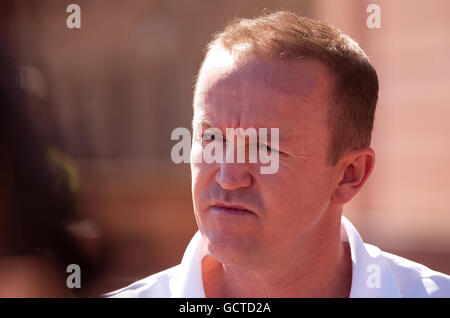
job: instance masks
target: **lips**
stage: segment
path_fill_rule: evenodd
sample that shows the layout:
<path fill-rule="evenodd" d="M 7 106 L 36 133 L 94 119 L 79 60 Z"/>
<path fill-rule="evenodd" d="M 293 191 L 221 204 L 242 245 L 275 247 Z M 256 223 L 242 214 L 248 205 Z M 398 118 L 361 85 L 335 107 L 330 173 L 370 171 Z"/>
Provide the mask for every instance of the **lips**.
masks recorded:
<path fill-rule="evenodd" d="M 210 208 L 215 212 L 220 213 L 224 213 L 234 215 L 256 215 L 255 213 L 244 206 L 240 205 L 221 203 L 216 203 L 210 206 Z"/>

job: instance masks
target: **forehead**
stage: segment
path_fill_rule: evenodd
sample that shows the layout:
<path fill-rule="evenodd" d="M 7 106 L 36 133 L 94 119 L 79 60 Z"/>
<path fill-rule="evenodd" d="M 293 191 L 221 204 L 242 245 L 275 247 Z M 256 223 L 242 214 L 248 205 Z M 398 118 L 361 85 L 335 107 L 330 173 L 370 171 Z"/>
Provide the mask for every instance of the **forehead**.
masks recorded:
<path fill-rule="evenodd" d="M 301 123 L 308 124 L 314 123 L 325 124 L 326 114 L 331 96 L 332 78 L 326 66 L 316 60 L 304 59 L 293 61 L 273 61 L 260 57 L 250 57 L 242 61 L 237 61 L 232 54 L 223 49 L 216 49 L 208 54 L 198 78 L 194 100 L 194 109 L 195 121 L 202 119 L 214 122 L 217 126 L 226 123 L 233 126 L 239 123 L 241 127 L 247 126 L 252 127 L 262 126 L 267 127 L 285 127 L 285 130 L 302 127 Z"/>

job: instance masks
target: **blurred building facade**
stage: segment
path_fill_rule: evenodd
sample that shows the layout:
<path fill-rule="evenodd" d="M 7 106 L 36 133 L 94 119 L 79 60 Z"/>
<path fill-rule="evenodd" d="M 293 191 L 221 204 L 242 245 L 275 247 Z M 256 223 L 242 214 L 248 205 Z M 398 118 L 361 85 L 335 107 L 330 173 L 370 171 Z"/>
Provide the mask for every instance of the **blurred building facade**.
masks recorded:
<path fill-rule="evenodd" d="M 450 2 L 438 0 L 429 4 L 422 1 L 296 0 L 271 1 L 203 0 L 187 1 L 137 0 L 130 1 L 108 0 L 87 1 L 20 0 L 5 2 L 3 28 L 8 34 L 16 57 L 20 65 L 31 114 L 42 136 L 72 159 L 79 171 L 80 181 L 77 206 L 80 217 L 92 223 L 100 240 L 111 248 L 110 263 L 99 290 L 108 291 L 178 263 L 189 240 L 196 230 L 191 199 L 189 165 L 175 165 L 170 158 L 172 129 L 191 126 L 192 90 L 195 77 L 203 57 L 203 49 L 213 33 L 223 28 L 233 17 L 254 17 L 266 8 L 270 10 L 287 9 L 334 24 L 354 38 L 368 54 L 377 70 L 380 82 L 380 93 L 372 144 L 378 156 L 374 173 L 363 190 L 344 212 L 356 225 L 365 240 L 382 248 L 413 259 L 450 274 L 450 209 L 447 204 L 450 191 L 449 141 L 450 133 L 450 60 L 450 22 L 445 15 L 450 9 Z M 81 6 L 82 29 L 68 29 L 66 7 L 73 2 Z M 369 29 L 366 25 L 367 7 L 372 2 L 381 7 L 381 29 Z"/>

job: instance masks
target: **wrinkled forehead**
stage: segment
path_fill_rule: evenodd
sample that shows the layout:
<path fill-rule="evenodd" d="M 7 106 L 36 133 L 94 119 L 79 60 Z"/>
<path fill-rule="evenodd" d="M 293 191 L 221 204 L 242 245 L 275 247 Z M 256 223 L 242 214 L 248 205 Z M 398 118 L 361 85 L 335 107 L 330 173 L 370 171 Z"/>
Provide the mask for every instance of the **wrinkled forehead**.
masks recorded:
<path fill-rule="evenodd" d="M 194 120 L 207 114 L 224 116 L 234 112 L 242 114 L 252 114 L 255 119 L 268 116 L 276 122 L 277 118 L 281 120 L 301 118 L 311 120 L 313 116 L 326 111 L 331 96 L 332 78 L 326 66 L 320 62 L 312 59 L 303 59 L 292 61 L 274 61 L 267 58 L 253 56 L 243 59 L 238 59 L 225 49 L 216 49 L 208 54 L 200 72 L 196 88 L 194 100 Z"/>
<path fill-rule="evenodd" d="M 320 72 L 324 73 L 327 72 L 326 67 L 318 61 L 308 58 L 294 60 L 273 60 L 252 54 L 242 54 L 236 55 L 224 49 L 215 49 L 210 52 L 206 58 L 199 76 L 199 89 L 222 88 L 226 90 L 233 89 L 237 85 L 242 85 L 243 82 L 257 89 L 271 90 L 271 92 L 289 95 L 299 97 L 307 97 L 314 93 L 319 78 Z"/>

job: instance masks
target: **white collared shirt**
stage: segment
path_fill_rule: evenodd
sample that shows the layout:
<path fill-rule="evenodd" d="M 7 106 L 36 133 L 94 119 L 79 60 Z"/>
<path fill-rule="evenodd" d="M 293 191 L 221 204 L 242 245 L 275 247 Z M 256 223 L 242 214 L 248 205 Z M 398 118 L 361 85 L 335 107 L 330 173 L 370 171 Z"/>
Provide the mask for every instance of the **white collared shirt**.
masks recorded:
<path fill-rule="evenodd" d="M 389 253 L 381 251 L 378 247 L 365 243 L 351 222 L 343 216 L 341 223 L 341 240 L 349 242 L 352 262 L 352 279 L 350 297 L 385 297 L 389 298 L 402 297 L 450 297 L 450 276 L 434 271 L 423 265 Z M 121 289 L 104 295 L 108 297 L 147 297 L 170 298 L 204 298 L 205 294 L 202 279 L 202 259 L 209 254 L 205 242 L 199 230 L 191 240 L 184 254 L 181 264 L 150 276 Z"/>

